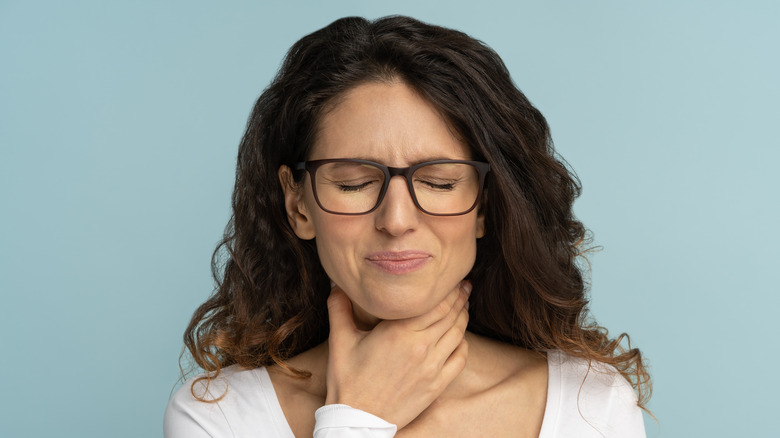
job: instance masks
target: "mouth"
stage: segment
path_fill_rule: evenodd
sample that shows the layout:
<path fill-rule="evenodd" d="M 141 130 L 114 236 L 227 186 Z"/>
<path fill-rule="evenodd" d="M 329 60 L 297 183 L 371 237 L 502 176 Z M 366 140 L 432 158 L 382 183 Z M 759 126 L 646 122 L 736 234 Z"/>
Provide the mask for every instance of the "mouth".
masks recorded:
<path fill-rule="evenodd" d="M 375 252 L 368 255 L 366 259 L 371 265 L 386 273 L 398 275 L 410 273 L 423 268 L 429 261 L 433 255 L 423 251 L 411 250 L 409 251 L 387 251 Z"/>

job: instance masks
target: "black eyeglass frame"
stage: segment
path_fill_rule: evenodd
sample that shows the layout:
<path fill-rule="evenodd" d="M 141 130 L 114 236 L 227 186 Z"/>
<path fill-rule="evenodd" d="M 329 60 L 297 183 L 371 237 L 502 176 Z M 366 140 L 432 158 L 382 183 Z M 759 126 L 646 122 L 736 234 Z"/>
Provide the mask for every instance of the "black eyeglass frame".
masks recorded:
<path fill-rule="evenodd" d="M 478 205 L 482 197 L 485 178 L 490 169 L 490 164 L 486 162 L 463 160 L 454 160 L 446 159 L 429 161 L 402 168 L 386 166 L 372 161 L 357 159 L 337 158 L 339 159 L 325 159 L 295 163 L 295 170 L 305 170 L 309 173 L 314 197 L 319 207 L 324 211 L 332 214 L 354 216 L 369 214 L 377 209 L 381 204 L 387 192 L 391 178 L 399 175 L 405 178 L 409 192 L 416 207 L 425 214 L 436 216 L 457 216 L 469 213 Z M 334 162 L 351 162 L 375 166 L 383 172 L 385 177 L 380 194 L 374 207 L 364 213 L 347 213 L 331 211 L 324 207 L 318 198 L 315 180 L 316 170 L 323 165 Z M 471 207 L 461 213 L 431 213 L 422 208 L 418 201 L 413 187 L 412 176 L 416 170 L 427 165 L 442 164 L 450 164 L 468 164 L 473 166 L 477 169 L 479 176 L 479 188 L 476 199 Z"/>

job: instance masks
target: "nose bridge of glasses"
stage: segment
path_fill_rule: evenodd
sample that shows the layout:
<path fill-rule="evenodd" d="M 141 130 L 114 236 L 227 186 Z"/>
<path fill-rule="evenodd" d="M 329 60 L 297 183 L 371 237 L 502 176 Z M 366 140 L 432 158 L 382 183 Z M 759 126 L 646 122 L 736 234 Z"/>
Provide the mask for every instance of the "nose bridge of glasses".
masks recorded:
<path fill-rule="evenodd" d="M 413 195 L 412 175 L 414 171 L 414 167 L 402 167 L 404 168 L 396 167 L 388 167 L 387 168 L 390 178 L 388 181 L 388 187 L 389 189 L 389 184 L 392 180 L 393 177 L 399 176 L 403 179 L 405 184 L 410 192 L 410 195 Z"/>
<path fill-rule="evenodd" d="M 406 188 L 405 192 L 409 196 L 408 200 L 418 208 L 414 197 L 412 179 L 413 168 L 411 167 L 402 168 L 396 167 L 387 167 L 389 178 L 386 184 L 386 189 L 383 198 L 387 198 L 388 193 L 391 191 L 390 186 L 395 176 L 401 177 L 402 183 Z M 380 199 L 380 204 L 387 204 L 387 199 Z"/>
<path fill-rule="evenodd" d="M 408 180 L 409 180 L 413 172 L 413 167 L 406 167 L 402 168 L 396 167 L 388 167 L 387 168 L 390 178 L 397 176 L 401 176 Z"/>

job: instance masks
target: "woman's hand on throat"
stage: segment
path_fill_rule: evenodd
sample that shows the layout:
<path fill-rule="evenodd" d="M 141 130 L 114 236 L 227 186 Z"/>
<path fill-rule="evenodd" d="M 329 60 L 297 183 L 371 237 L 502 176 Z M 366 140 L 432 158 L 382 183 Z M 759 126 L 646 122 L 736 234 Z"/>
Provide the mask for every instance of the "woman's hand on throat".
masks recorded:
<path fill-rule="evenodd" d="M 468 323 L 468 299 L 471 289 L 470 283 L 464 280 L 428 313 L 408 319 L 382 321 L 370 331 L 359 330 L 355 323 L 351 302 L 345 293 L 336 286 L 332 289 L 328 302 L 330 326 L 329 349 L 326 378 L 327 389 L 326 404 L 344 404 L 368 412 L 396 425 L 399 430 L 419 416 L 445 389 L 465 367 L 468 349 L 464 334 Z"/>

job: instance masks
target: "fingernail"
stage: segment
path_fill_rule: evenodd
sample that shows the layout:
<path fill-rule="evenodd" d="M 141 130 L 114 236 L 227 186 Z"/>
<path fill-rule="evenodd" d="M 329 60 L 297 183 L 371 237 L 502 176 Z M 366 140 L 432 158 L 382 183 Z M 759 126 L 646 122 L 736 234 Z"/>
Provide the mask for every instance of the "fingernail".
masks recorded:
<path fill-rule="evenodd" d="M 468 281 L 464 281 L 462 286 L 468 297 L 470 294 L 472 290 L 472 286 L 470 282 Z"/>
<path fill-rule="evenodd" d="M 335 287 L 336 286 L 335 282 L 331 281 L 330 280 L 330 285 L 331 289 Z"/>

